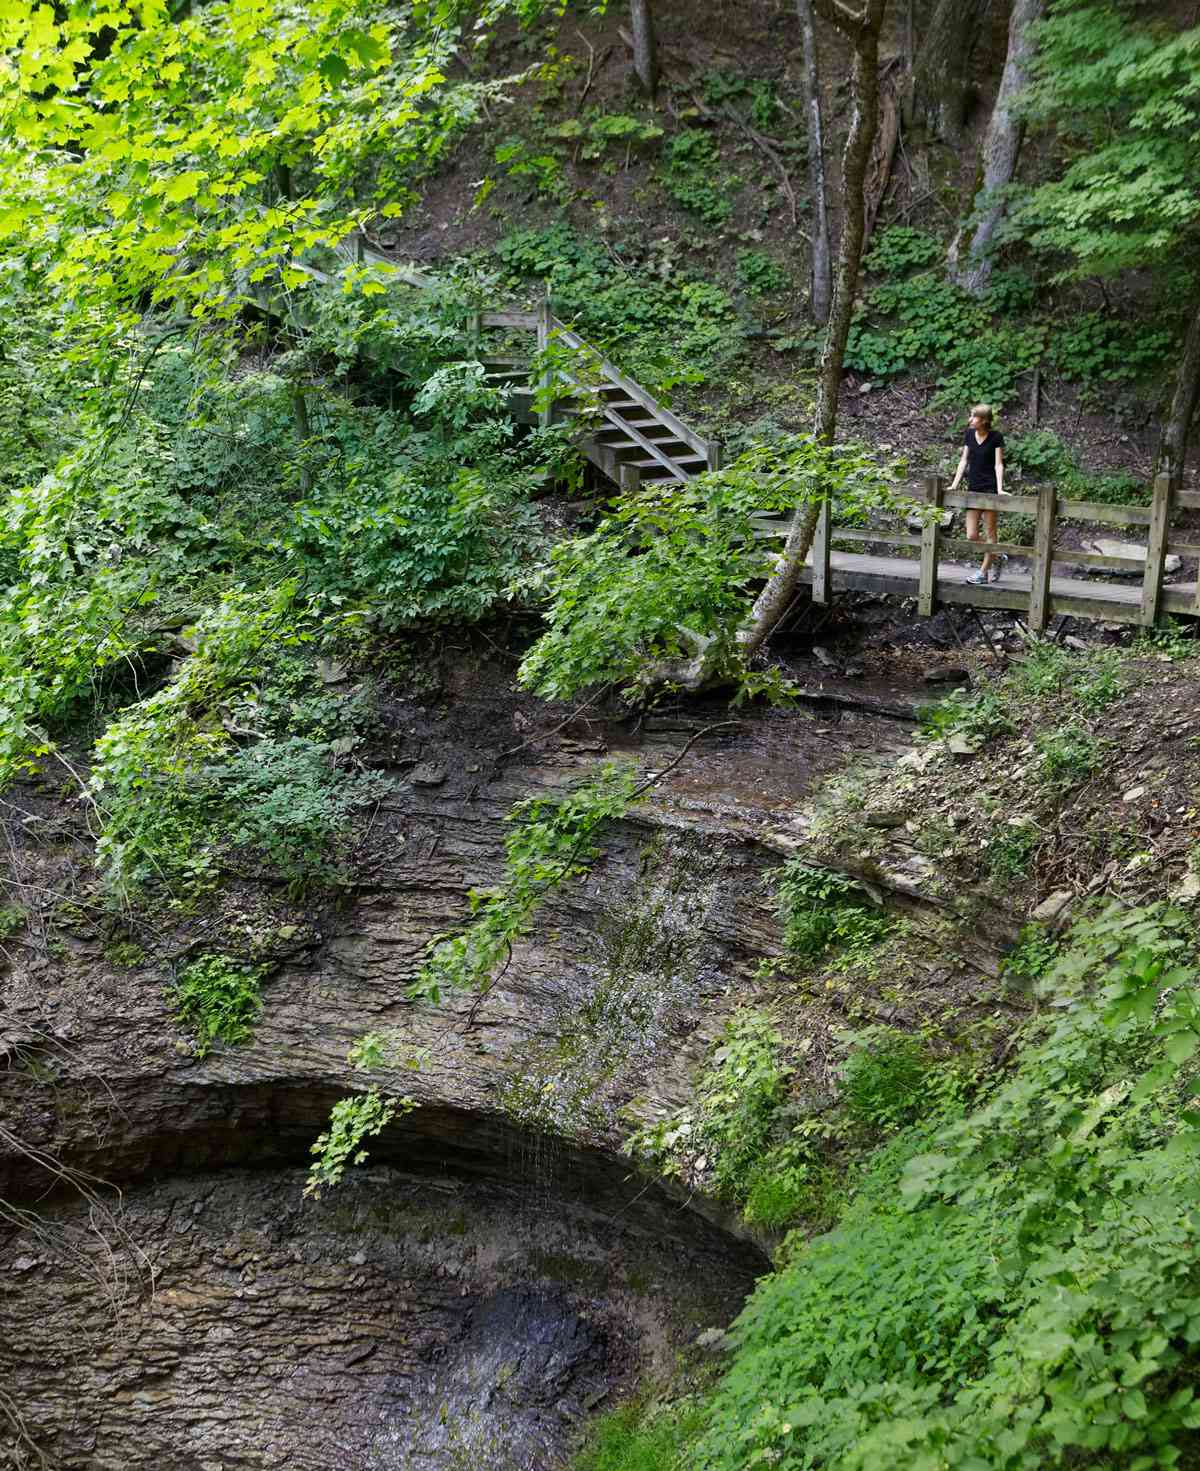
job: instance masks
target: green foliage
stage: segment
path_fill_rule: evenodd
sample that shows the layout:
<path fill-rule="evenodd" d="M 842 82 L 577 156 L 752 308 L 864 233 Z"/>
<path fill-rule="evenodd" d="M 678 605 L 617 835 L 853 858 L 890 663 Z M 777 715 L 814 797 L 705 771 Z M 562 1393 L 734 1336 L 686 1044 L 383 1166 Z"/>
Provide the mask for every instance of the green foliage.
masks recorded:
<path fill-rule="evenodd" d="M 1134 648 L 1136 652 L 1152 653 L 1172 660 L 1194 658 L 1200 650 L 1192 623 L 1170 618 L 1163 625 L 1139 630 Z"/>
<path fill-rule="evenodd" d="M 1094 312 L 1076 316 L 1056 330 L 1051 343 L 1050 356 L 1053 366 L 1060 375 L 1093 390 L 1100 384 L 1134 380 L 1156 370 L 1171 351 L 1172 333 L 1140 323 L 1124 323 Z"/>
<path fill-rule="evenodd" d="M 194 1053 L 199 1059 L 207 1056 L 218 1041 L 231 1046 L 248 1040 L 262 1009 L 260 985 L 266 971 L 266 966 L 245 964 L 222 955 L 206 955 L 193 961 L 181 971 L 175 984 L 168 994 L 180 1021 L 195 1033 Z"/>
<path fill-rule="evenodd" d="M 1113 908 L 1082 924 L 1039 984 L 1054 1006 L 1035 1025 L 1013 1073 L 965 1114 L 959 1109 L 944 1123 L 919 1122 L 877 1151 L 835 1230 L 802 1246 L 788 1266 L 764 1280 L 734 1328 L 735 1360 L 709 1407 L 707 1429 L 687 1464 L 699 1471 L 750 1471 L 751 1467 L 921 1470 L 933 1466 L 978 1466 L 983 1471 L 1052 1471 L 1086 1463 L 1147 1467 L 1177 1464 L 1200 1422 L 1191 1367 L 1200 1324 L 1200 1272 L 1191 1246 L 1196 1210 L 1193 1182 L 1198 1121 L 1188 1098 L 1200 1033 L 1194 970 L 1172 914 L 1159 906 L 1133 911 Z"/>
<path fill-rule="evenodd" d="M 342 1099 L 332 1107 L 328 1129 L 322 1132 L 310 1148 L 314 1157 L 304 1192 L 304 1196 L 319 1199 L 323 1191 L 340 1183 L 348 1166 L 362 1164 L 368 1157 L 368 1151 L 362 1147 L 364 1140 L 378 1136 L 397 1114 L 410 1111 L 417 1106 L 414 1100 L 407 1098 L 383 1098 L 376 1089 L 371 1089 L 366 1092 Z"/>
<path fill-rule="evenodd" d="M 733 302 L 721 288 L 668 265 L 661 275 L 626 270 L 599 241 L 583 237 L 562 223 L 543 229 L 519 229 L 503 238 L 494 251 L 513 287 L 543 280 L 550 290 L 556 315 L 573 322 L 580 333 L 653 391 L 663 393 L 679 382 L 702 382 L 740 348 Z"/>
<path fill-rule="evenodd" d="M 759 250 L 748 249 L 739 252 L 737 259 L 737 272 L 739 283 L 744 291 L 755 297 L 763 297 L 785 290 L 791 283 L 791 277 L 788 271 L 768 254 Z"/>
<path fill-rule="evenodd" d="M 521 137 L 512 137 L 495 146 L 494 155 L 496 163 L 504 167 L 510 177 L 520 180 L 528 180 L 538 195 L 561 201 L 566 196 L 566 180 L 561 162 L 556 155 L 538 149 L 537 144 Z"/>
<path fill-rule="evenodd" d="M 988 836 L 986 848 L 986 865 L 992 877 L 1001 882 L 1016 882 L 1028 876 L 1032 859 L 1039 842 L 1039 832 L 1030 824 L 1022 821 L 1005 823 Z"/>
<path fill-rule="evenodd" d="M 888 918 L 866 900 L 865 894 L 851 879 L 833 870 L 815 867 L 794 857 L 784 865 L 777 880 L 776 889 L 783 925 L 783 942 L 786 953 L 798 960 L 815 961 L 833 949 L 858 954 L 880 942 L 892 927 Z"/>
<path fill-rule="evenodd" d="M 277 274 L 286 287 L 298 284 L 295 253 L 343 239 L 358 217 L 354 194 L 394 215 L 411 195 L 411 184 L 476 112 L 484 87 L 444 80 L 454 33 L 441 26 L 403 30 L 362 0 L 312 0 L 300 9 L 285 0 L 266 0 L 251 7 L 219 0 L 179 15 L 160 2 L 97 11 L 88 4 L 57 12 L 21 5 L 9 8 L 2 55 L 8 85 L 0 102 L 1 237 L 9 252 L 49 266 L 49 283 L 85 315 L 98 300 L 110 306 L 103 336 L 84 347 L 102 350 L 144 300 L 225 321 L 233 320 L 253 286 Z M 290 200 L 280 184 L 294 172 L 306 181 Z"/>
<path fill-rule="evenodd" d="M 936 1064 L 921 1038 L 886 1027 L 871 1027 L 849 1035 L 844 1039 L 850 1049 L 842 1070 L 840 1099 L 851 1120 L 870 1129 L 889 1132 L 944 1111 L 957 1079 L 954 1069 Z"/>
<path fill-rule="evenodd" d="M 1022 927 L 1017 945 L 1005 956 L 1001 966 L 1002 974 L 1024 984 L 1039 981 L 1050 972 L 1058 955 L 1059 945 L 1038 925 L 1030 924 Z"/>
<path fill-rule="evenodd" d="M 646 1128 L 634 1132 L 624 1147 L 633 1156 L 653 1161 L 665 1174 L 680 1173 L 687 1162 L 699 1159 L 710 1168 L 718 1193 L 740 1202 L 753 1190 L 772 1143 L 782 1140 L 788 1072 L 775 1019 L 763 1012 L 743 1007 L 728 1022 L 697 1084 L 695 1103 Z"/>
<path fill-rule="evenodd" d="M 1135 15 L 1107 0 L 1077 0 L 1056 7 L 1041 27 L 1025 107 L 1034 118 L 1051 120 L 1067 145 L 1068 164 L 1061 177 L 1034 189 L 1014 223 L 1038 248 L 1065 258 L 1074 274 L 1108 273 L 1151 266 L 1173 271 L 1175 262 L 1185 257 L 1200 221 L 1200 194 L 1194 162 L 1200 74 L 1200 28 L 1179 29 L 1169 22 Z M 1080 348 L 1089 366 L 1091 347 Z"/>
<path fill-rule="evenodd" d="M 638 1403 L 628 1403 L 603 1414 L 589 1430 L 587 1448 L 573 1461 L 571 1471 L 683 1471 L 686 1450 L 700 1427 L 701 1411 L 693 1404 L 658 1410 L 649 1414 Z"/>
<path fill-rule="evenodd" d="M 953 734 L 960 734 L 980 742 L 1010 734 L 1015 727 L 1002 695 L 994 689 L 983 689 L 975 693 L 959 690 L 953 691 L 941 701 L 920 710 L 921 732 L 926 739 L 943 739 Z"/>
<path fill-rule="evenodd" d="M 664 130 L 652 120 L 622 113 L 611 114 L 590 109 L 581 117 L 572 117 L 548 129 L 548 136 L 572 144 L 576 157 L 590 161 L 604 158 L 610 149 L 616 146 L 629 151 L 660 139 Z"/>
<path fill-rule="evenodd" d="M 856 446 L 823 447 L 807 436 L 793 435 L 778 444 L 752 450 L 724 470 L 686 482 L 651 486 L 619 501 L 593 532 L 558 543 L 553 553 L 548 582 L 547 630 L 522 662 L 519 682 L 550 698 L 568 698 L 583 688 L 613 681 L 633 690 L 648 666 L 695 655 L 701 647 L 714 666 L 741 675 L 735 634 L 749 612 L 752 585 L 768 571 L 768 554 L 753 533 L 752 515 L 767 508 L 790 509 L 829 492 L 842 511 L 894 502 L 883 475 Z"/>
<path fill-rule="evenodd" d="M 26 911 L 20 906 L 7 904 L 0 907 L 0 941 L 11 937 L 23 928 L 27 920 Z"/>
<path fill-rule="evenodd" d="M 104 952 L 105 959 L 111 964 L 124 969 L 133 969 L 142 965 L 147 957 L 144 948 L 133 940 L 115 940 L 106 945 Z"/>
<path fill-rule="evenodd" d="M 708 133 L 695 129 L 689 129 L 676 134 L 665 149 L 663 176 L 668 193 L 682 206 L 710 227 L 718 228 L 727 223 L 733 212 L 732 194 L 740 182 L 723 174 L 719 150 L 715 141 Z"/>
<path fill-rule="evenodd" d="M 1037 734 L 1034 740 L 1035 751 L 1039 758 L 1043 780 L 1050 788 L 1064 790 L 1088 779 L 1099 764 L 1105 746 L 1087 727 L 1076 721 Z"/>
<path fill-rule="evenodd" d="M 638 786 L 636 769 L 625 763 L 609 762 L 596 775 L 557 800 L 538 797 L 518 804 L 508 816 L 509 830 L 505 837 L 506 865 L 504 882 L 499 888 L 469 891 L 471 922 L 460 934 L 436 942 L 408 991 L 409 997 L 437 1004 L 444 988 L 481 989 L 487 985 L 501 961 L 511 957 L 513 944 L 528 931 L 533 914 L 546 894 L 566 881 L 585 872 L 600 853 L 593 840 L 602 824 L 624 814 Z"/>
<path fill-rule="evenodd" d="M 938 240 L 925 232 L 904 226 L 893 225 L 880 230 L 875 237 L 870 252 L 864 257 L 863 266 L 870 272 L 889 277 L 900 277 L 915 269 L 930 266 L 941 257 L 944 249 Z"/>

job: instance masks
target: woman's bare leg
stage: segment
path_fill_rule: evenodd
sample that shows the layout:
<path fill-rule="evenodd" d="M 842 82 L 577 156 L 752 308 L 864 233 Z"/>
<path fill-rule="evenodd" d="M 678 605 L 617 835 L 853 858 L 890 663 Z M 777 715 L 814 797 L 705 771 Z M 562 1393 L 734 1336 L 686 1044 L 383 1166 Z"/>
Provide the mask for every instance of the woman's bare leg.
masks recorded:
<path fill-rule="evenodd" d="M 968 509 L 965 514 L 965 531 L 967 539 L 973 542 L 978 542 L 982 539 L 980 531 L 980 516 L 991 513 L 982 512 L 976 509 Z M 981 571 L 985 573 L 990 559 L 986 556 Z"/>
<path fill-rule="evenodd" d="M 987 540 L 992 543 L 996 543 L 998 539 L 997 528 L 997 512 L 986 510 L 980 513 L 984 519 L 987 532 Z M 989 551 L 984 554 L 981 571 L 986 575 L 992 563 L 995 554 Z"/>

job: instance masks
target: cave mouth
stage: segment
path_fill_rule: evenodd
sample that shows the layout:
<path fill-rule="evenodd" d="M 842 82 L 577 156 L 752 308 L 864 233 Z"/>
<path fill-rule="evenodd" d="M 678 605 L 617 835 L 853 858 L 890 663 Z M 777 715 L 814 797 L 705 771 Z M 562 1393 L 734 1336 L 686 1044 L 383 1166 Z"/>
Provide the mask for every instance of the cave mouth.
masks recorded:
<path fill-rule="evenodd" d="M 39 1203 L 37 1230 L 11 1231 L 0 1243 L 9 1363 L 3 1376 L 25 1427 L 0 1432 L 14 1465 L 63 1467 L 214 1471 L 237 1467 L 438 1471 L 548 1471 L 565 1465 L 589 1414 L 615 1401 L 635 1379 L 672 1368 L 679 1349 L 735 1313 L 767 1261 L 758 1247 L 658 1184 L 639 1179 L 620 1155 L 529 1134 L 502 1117 L 445 1108 L 417 1109 L 372 1142 L 372 1159 L 319 1201 L 303 1200 L 304 1154 L 335 1093 L 259 1086 L 202 1089 L 158 1112 L 163 1127 L 143 1137 L 106 1138 L 87 1166 L 122 1180 L 119 1241 L 100 1229 L 87 1202 L 64 1194 Z"/>

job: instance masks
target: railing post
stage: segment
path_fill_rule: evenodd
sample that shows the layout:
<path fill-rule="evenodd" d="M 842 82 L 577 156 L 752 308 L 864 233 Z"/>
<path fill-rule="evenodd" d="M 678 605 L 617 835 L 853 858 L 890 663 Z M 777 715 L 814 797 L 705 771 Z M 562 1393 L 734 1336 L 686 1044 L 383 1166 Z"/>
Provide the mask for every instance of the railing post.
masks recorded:
<path fill-rule="evenodd" d="M 1144 625 L 1152 625 L 1156 622 L 1160 608 L 1165 557 L 1171 515 L 1172 483 L 1169 475 L 1157 475 L 1153 483 L 1153 492 L 1140 611 L 1140 622 Z"/>
<path fill-rule="evenodd" d="M 935 475 L 925 479 L 923 483 L 926 504 L 937 507 L 938 514 L 923 524 L 921 541 L 918 598 L 918 611 L 921 616 L 928 617 L 935 611 L 941 528 L 941 510 L 944 501 L 945 483 L 943 476 Z"/>
<path fill-rule="evenodd" d="M 1054 485 L 1043 485 L 1039 492 L 1035 537 L 1035 553 L 1031 576 L 1030 602 L 1027 621 L 1030 632 L 1041 633 L 1045 629 L 1048 619 L 1050 585 L 1054 554 L 1057 497 Z"/>
<path fill-rule="evenodd" d="M 544 396 L 543 406 L 538 412 L 538 422 L 541 427 L 546 427 L 552 422 L 553 406 L 549 396 L 552 383 L 551 373 L 542 364 L 539 368 L 535 389 L 537 393 Z M 539 304 L 537 326 L 537 350 L 539 355 L 545 352 L 550 340 L 550 301 L 548 291 Z"/>
<path fill-rule="evenodd" d="M 721 469 L 723 464 L 723 452 L 721 444 L 715 440 L 708 440 L 704 442 L 708 470 L 717 471 Z"/>
<path fill-rule="evenodd" d="M 812 571 L 812 602 L 824 605 L 829 604 L 831 593 L 831 528 L 830 499 L 826 495 L 822 501 L 814 532 L 811 551 Z"/>
<path fill-rule="evenodd" d="M 620 490 L 626 494 L 633 494 L 641 489 L 641 471 L 637 466 L 629 464 L 623 464 L 618 467 L 618 481 Z"/>

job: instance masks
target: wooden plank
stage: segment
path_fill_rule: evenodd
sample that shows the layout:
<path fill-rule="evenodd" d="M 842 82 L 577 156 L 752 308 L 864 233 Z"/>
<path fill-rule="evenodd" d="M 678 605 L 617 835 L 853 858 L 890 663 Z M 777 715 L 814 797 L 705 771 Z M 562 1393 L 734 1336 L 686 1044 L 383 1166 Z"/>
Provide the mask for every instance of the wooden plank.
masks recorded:
<path fill-rule="evenodd" d="M 653 459 L 669 470 L 673 479 L 687 480 L 692 478 L 690 473 L 684 470 L 658 449 L 653 441 L 641 434 L 637 427 L 622 419 L 613 411 L 606 408 L 603 412 L 605 417 L 622 428 L 651 455 Z"/>
<path fill-rule="evenodd" d="M 940 546 L 942 551 L 975 558 L 979 557 L 982 549 L 995 553 L 1003 553 L 1013 556 L 1031 558 L 1034 554 L 1034 547 L 1022 544 L 995 542 L 973 542 L 963 538 L 949 538 L 942 536 Z"/>
<path fill-rule="evenodd" d="M 484 311 L 479 314 L 479 321 L 483 328 L 506 328 L 536 330 L 539 324 L 539 313 L 515 310 L 506 310 Z"/>
<path fill-rule="evenodd" d="M 1175 504 L 1181 508 L 1191 509 L 1200 508 L 1200 491 L 1189 491 L 1177 490 L 1175 496 Z"/>
<path fill-rule="evenodd" d="M 830 528 L 830 500 L 826 496 L 822 501 L 814 532 L 810 554 L 813 572 L 812 577 L 812 601 L 825 606 L 829 603 L 832 589 Z"/>
<path fill-rule="evenodd" d="M 1032 632 L 1040 633 L 1046 628 L 1054 546 L 1056 492 L 1052 486 L 1044 486 L 1038 499 L 1034 563 L 1031 571 L 1028 625 Z"/>
<path fill-rule="evenodd" d="M 724 467 L 723 447 L 719 441 L 713 440 L 705 440 L 708 470 L 713 471 L 718 471 Z"/>
<path fill-rule="evenodd" d="M 1035 514 L 1039 501 L 1037 496 L 997 495 L 958 491 L 953 493 L 945 493 L 943 503 L 947 508 L 962 509 L 979 509 L 996 511 L 1002 514 L 1016 513 Z"/>
<path fill-rule="evenodd" d="M 1149 525 L 1151 513 L 1149 508 L 1070 500 L 1065 500 L 1059 504 L 1059 514 L 1061 519 L 1130 526 Z"/>
<path fill-rule="evenodd" d="M 621 464 L 618 468 L 618 481 L 621 491 L 625 493 L 635 493 L 641 488 L 641 471 L 635 466 L 627 464 Z"/>
<path fill-rule="evenodd" d="M 1141 597 L 1141 621 L 1144 626 L 1153 625 L 1157 620 L 1161 598 L 1165 551 L 1169 530 L 1172 502 L 1172 484 L 1169 476 L 1159 475 L 1154 481 L 1144 576 Z"/>
<path fill-rule="evenodd" d="M 1166 550 L 1168 554 L 1173 554 L 1189 558 L 1200 557 L 1200 544 L 1175 541 L 1169 538 Z"/>
<path fill-rule="evenodd" d="M 892 547 L 904 547 L 919 548 L 922 544 L 922 537 L 915 535 L 891 535 L 875 531 L 868 531 L 838 526 L 833 533 L 834 539 L 838 540 L 880 545 Z"/>
<path fill-rule="evenodd" d="M 681 439 L 703 456 L 707 453 L 705 441 L 656 400 L 637 383 L 623 374 L 610 362 L 596 354 L 599 364 L 606 378 L 624 391 L 628 398 L 636 402 L 649 411 L 663 423 L 672 428 Z M 549 322 L 550 326 L 568 346 L 595 352 L 581 337 L 551 315 Z"/>
<path fill-rule="evenodd" d="M 939 514 L 923 526 L 920 541 L 921 548 L 918 593 L 918 611 L 923 616 L 932 616 L 935 608 L 940 550 L 940 513 L 945 497 L 945 482 L 942 476 L 932 476 L 925 483 L 925 503 L 938 507 Z"/>

